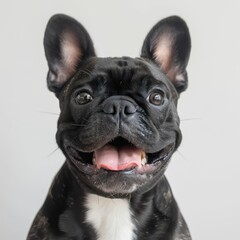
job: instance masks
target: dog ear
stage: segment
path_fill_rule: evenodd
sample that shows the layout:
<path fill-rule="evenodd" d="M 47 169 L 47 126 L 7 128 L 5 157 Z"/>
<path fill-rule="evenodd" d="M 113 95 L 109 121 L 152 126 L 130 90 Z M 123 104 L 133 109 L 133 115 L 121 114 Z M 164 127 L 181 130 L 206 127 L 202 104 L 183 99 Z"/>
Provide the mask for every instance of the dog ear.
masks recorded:
<path fill-rule="evenodd" d="M 189 31 L 187 26 L 185 22 L 181 18 L 176 16 L 172 16 L 164 19 L 160 21 L 151 29 L 146 38 L 143 44 L 142 50 L 141 57 L 150 59 L 155 62 L 168 77 L 171 81 L 179 93 L 183 91 L 187 88 L 188 83 L 188 79 L 187 75 L 186 68 L 189 58 L 191 47 L 191 41 Z"/>
<path fill-rule="evenodd" d="M 45 31 L 44 39 L 44 43 L 45 55 L 48 63 L 49 69 L 47 80 L 49 90 L 55 92 L 56 96 L 59 91 L 66 82 L 76 73 L 77 69 L 82 62 L 87 58 L 95 56 L 95 53 L 92 41 L 88 33 L 82 25 L 74 19 L 68 16 L 61 14 L 57 14 L 50 18 Z"/>

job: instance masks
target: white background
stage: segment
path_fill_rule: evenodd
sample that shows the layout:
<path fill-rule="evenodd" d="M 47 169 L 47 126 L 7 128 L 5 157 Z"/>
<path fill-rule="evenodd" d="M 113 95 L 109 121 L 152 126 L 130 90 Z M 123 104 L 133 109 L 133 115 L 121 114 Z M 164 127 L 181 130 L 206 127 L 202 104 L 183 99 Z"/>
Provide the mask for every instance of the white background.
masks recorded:
<path fill-rule="evenodd" d="M 56 130 L 57 115 L 44 113 L 44 112 L 59 113 L 57 98 L 46 89 L 46 80 L 47 66 L 44 55 L 42 41 L 46 24 L 51 15 L 58 13 L 65 13 L 78 19 L 89 30 L 99 56 L 139 56 L 142 42 L 150 28 L 159 20 L 170 15 L 178 15 L 184 18 L 189 26 L 192 39 L 192 52 L 188 69 L 190 86 L 187 91 L 183 93 L 179 102 L 179 111 L 184 138 L 179 151 L 175 154 L 167 171 L 167 175 L 184 216 L 187 221 L 194 240 L 213 240 L 240 239 L 240 195 L 239 191 L 240 175 L 240 160 L 239 156 L 240 140 L 240 78 L 240 6 L 239 1 L 224 0 L 200 1 L 183 0 L 179 1 L 167 0 L 124 0 L 120 1 L 108 0 L 66 0 L 36 1 L 26 0 L 18 1 L 0 1 L 0 7 L 0 144 L 0 240 L 18 240 L 25 239 L 29 228 L 34 217 L 44 200 L 53 177 L 65 159 L 59 150 L 52 152 L 57 148 L 54 135 Z"/>

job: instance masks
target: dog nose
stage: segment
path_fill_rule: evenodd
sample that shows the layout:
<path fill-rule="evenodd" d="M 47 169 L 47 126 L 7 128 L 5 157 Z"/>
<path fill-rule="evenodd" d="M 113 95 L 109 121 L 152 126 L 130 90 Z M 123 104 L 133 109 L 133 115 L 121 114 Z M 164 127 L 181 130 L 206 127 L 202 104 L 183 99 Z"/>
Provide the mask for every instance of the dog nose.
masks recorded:
<path fill-rule="evenodd" d="M 136 107 L 136 103 L 130 99 L 124 97 L 118 96 L 108 98 L 104 103 L 103 110 L 104 113 L 113 115 L 115 117 L 119 116 L 120 118 L 124 119 L 128 118 L 134 114 L 137 110 Z"/>

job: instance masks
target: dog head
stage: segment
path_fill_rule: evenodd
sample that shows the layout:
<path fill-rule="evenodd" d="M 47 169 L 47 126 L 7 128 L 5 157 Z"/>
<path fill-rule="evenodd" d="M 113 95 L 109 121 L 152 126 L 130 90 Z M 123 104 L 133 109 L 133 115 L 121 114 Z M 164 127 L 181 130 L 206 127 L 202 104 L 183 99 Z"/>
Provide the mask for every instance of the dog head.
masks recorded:
<path fill-rule="evenodd" d="M 164 19 L 156 24 L 151 30 L 144 41 L 140 58 L 123 57 L 119 58 L 100 58 L 96 57 L 92 40 L 83 26 L 72 18 L 64 15 L 55 15 L 49 20 L 46 30 L 44 40 L 45 54 L 48 62 L 49 70 L 47 78 L 48 88 L 55 93 L 59 100 L 61 110 L 56 137 L 58 145 L 66 156 L 68 165 L 77 180 L 83 182 L 93 191 L 106 196 L 123 196 L 132 192 L 151 188 L 163 174 L 172 155 L 181 142 L 181 133 L 179 127 L 179 118 L 177 112 L 177 101 L 180 93 L 187 88 L 187 75 L 186 68 L 188 61 L 191 47 L 189 31 L 184 21 L 180 18 L 175 16 Z"/>

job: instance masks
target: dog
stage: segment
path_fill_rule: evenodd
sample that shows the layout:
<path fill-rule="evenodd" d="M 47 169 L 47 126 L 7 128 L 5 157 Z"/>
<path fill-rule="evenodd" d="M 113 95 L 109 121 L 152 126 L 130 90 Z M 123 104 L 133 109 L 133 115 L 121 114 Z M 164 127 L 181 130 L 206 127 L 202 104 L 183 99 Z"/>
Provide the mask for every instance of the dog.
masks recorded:
<path fill-rule="evenodd" d="M 54 92 L 59 101 L 61 111 L 59 116 L 56 137 L 57 144 L 67 158 L 54 180 L 44 203 L 34 219 L 26 240 L 144 240 L 191 240 L 188 228 L 180 212 L 164 173 L 174 152 L 179 147 L 182 137 L 179 125 L 180 121 L 177 111 L 177 102 L 180 95 L 188 86 L 188 78 L 186 69 L 191 49 L 191 41 L 188 28 L 184 20 L 177 16 L 172 16 L 159 21 L 150 31 L 145 38 L 139 58 L 121 57 L 117 58 L 102 58 L 96 57 L 93 43 L 88 33 L 80 23 L 71 17 L 61 14 L 56 14 L 50 19 L 47 25 L 44 38 L 44 47 L 49 69 L 47 77 L 48 90 Z"/>

